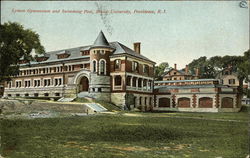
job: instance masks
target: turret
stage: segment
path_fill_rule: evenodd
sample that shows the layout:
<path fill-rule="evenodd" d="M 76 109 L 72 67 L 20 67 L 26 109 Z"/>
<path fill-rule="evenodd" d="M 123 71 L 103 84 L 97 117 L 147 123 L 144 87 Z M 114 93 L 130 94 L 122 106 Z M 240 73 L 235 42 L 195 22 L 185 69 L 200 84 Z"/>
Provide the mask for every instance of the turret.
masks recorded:
<path fill-rule="evenodd" d="M 91 46 L 90 51 L 90 59 L 91 63 L 90 64 L 90 68 L 91 72 L 95 73 L 98 75 L 109 75 L 110 73 L 110 60 L 109 56 L 110 56 L 113 50 L 113 49 L 109 44 L 105 36 L 101 30 L 93 45 Z"/>

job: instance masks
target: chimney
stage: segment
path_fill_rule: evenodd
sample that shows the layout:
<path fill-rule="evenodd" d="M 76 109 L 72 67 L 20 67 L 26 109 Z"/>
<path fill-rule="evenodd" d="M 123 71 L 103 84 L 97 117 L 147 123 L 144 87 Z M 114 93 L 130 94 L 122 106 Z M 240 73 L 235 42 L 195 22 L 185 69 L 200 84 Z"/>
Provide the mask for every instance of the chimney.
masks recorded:
<path fill-rule="evenodd" d="M 196 68 L 196 76 L 199 76 L 199 68 Z"/>
<path fill-rule="evenodd" d="M 139 54 L 140 54 L 140 45 L 141 43 L 140 42 L 136 42 L 135 44 L 134 42 L 134 51 Z"/>
<path fill-rule="evenodd" d="M 177 70 L 177 64 L 174 64 L 174 69 Z"/>
<path fill-rule="evenodd" d="M 188 74 L 188 65 L 186 65 L 185 70 L 185 74 Z"/>

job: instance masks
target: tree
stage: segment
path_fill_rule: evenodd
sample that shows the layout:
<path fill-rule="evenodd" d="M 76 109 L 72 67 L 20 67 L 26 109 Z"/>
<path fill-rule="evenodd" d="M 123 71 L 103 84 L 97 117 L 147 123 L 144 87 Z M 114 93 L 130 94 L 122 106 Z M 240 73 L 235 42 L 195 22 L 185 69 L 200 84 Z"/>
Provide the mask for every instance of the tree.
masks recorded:
<path fill-rule="evenodd" d="M 235 64 L 237 69 L 239 82 L 239 91 L 242 95 L 243 93 L 243 81 L 245 80 L 249 82 L 248 74 L 249 76 L 250 74 L 250 50 L 249 50 L 245 52 L 244 51 L 244 56 L 242 57 L 238 57 L 237 59 L 237 63 Z M 249 92 L 247 92 L 246 93 L 249 97 Z"/>
<path fill-rule="evenodd" d="M 25 60 L 29 61 L 33 60 L 31 53 L 33 51 L 38 54 L 40 54 L 44 53 L 44 48 L 41 44 L 39 39 L 39 35 L 35 32 L 29 29 L 23 29 L 25 28 L 21 25 L 17 23 L 13 22 L 6 22 L 8 23 L 1 24 L 0 27 L 0 78 L 0 82 L 9 79 L 11 75 L 14 75 L 18 73 L 19 66 L 18 64 L 19 60 L 21 57 Z"/>
<path fill-rule="evenodd" d="M 165 69 L 169 67 L 169 64 L 166 62 L 162 62 L 164 63 L 160 63 L 159 65 L 155 67 L 155 80 L 162 80 L 163 78 L 164 73 Z"/>
<path fill-rule="evenodd" d="M 198 69 L 199 69 L 200 78 L 214 78 L 216 73 L 215 70 L 215 68 L 213 66 L 214 61 L 209 62 L 209 61 L 206 56 L 204 56 L 197 59 L 195 59 L 190 63 L 188 64 L 189 68 L 194 75 L 197 68 Z"/>

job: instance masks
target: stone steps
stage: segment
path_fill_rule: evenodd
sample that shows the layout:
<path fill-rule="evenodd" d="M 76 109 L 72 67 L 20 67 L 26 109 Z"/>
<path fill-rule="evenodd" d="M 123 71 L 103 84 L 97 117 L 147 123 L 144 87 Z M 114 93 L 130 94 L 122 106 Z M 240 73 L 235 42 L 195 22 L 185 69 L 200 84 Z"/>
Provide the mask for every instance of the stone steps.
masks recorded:
<path fill-rule="evenodd" d="M 97 103 L 85 103 L 85 105 L 91 109 L 96 112 L 103 112 L 108 111 L 106 108 L 101 105 Z"/>
<path fill-rule="evenodd" d="M 59 99 L 58 102 L 72 102 L 75 98 L 76 97 L 72 98 L 67 98 L 63 97 Z"/>

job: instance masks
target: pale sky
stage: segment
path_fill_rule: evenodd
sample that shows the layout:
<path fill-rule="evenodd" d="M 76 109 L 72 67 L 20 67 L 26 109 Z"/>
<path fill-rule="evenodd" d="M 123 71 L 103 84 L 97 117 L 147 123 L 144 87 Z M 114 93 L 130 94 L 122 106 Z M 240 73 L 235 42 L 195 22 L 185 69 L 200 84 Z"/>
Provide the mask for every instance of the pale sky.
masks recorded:
<path fill-rule="evenodd" d="M 16 1 L 1 1 L 1 23 L 9 21 L 14 22 L 18 22 L 26 28 L 30 28 L 38 33 L 42 44 L 47 51 L 57 50 L 93 44 L 93 43 L 101 29 L 109 42 L 118 41 L 133 49 L 133 42 L 141 42 L 141 53 L 157 63 L 167 62 L 172 66 L 177 62 L 178 68 L 182 68 L 194 59 L 204 56 L 210 57 L 217 55 L 242 55 L 243 52 L 249 49 L 249 8 L 241 8 L 238 1 L 202 1 L 164 1 L 156 2 L 148 1 L 116 2 L 112 1 L 106 2 L 80 1 L 67 1 L 62 2 L 54 1 L 38 2 L 24 1 L 20 2 Z M 132 14 L 107 14 L 103 16 L 96 14 L 62 13 L 62 10 L 91 10 L 94 12 L 99 8 L 106 10 L 115 10 L 124 11 L 129 10 Z M 159 9 L 167 12 L 159 14 L 133 14 L 134 10 L 152 10 L 157 12 Z M 60 10 L 60 13 L 31 13 L 27 12 L 28 9 L 39 10 Z M 25 10 L 26 12 L 13 13 L 13 9 Z"/>

